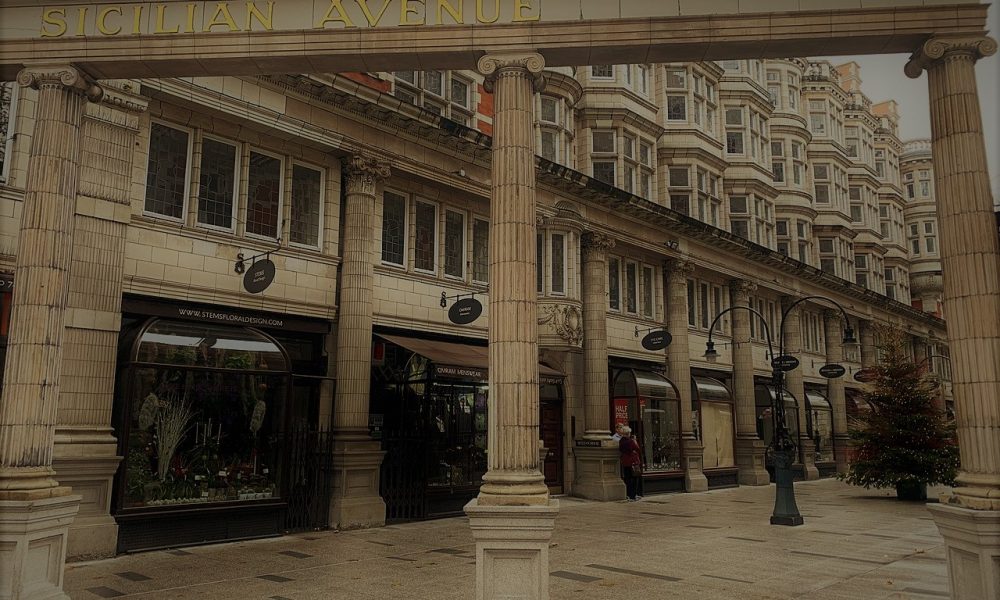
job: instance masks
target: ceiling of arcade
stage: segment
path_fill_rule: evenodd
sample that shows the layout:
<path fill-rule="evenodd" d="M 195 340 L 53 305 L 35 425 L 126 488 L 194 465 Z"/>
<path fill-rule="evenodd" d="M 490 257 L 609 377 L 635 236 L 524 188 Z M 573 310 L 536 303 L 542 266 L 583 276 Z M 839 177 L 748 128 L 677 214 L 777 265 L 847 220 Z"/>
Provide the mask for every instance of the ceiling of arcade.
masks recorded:
<path fill-rule="evenodd" d="M 99 78 L 165 77 L 201 75 L 447 69 L 471 69 L 484 52 L 541 52 L 548 66 L 714 60 L 733 58 L 912 52 L 934 35 L 982 35 L 985 26 L 987 4 L 938 0 L 636 0 L 615 3 L 602 0 L 269 0 L 127 2 L 109 1 L 83 3 L 67 1 L 5 0 L 0 8 L 0 78 L 9 80 L 28 63 L 73 63 Z"/>

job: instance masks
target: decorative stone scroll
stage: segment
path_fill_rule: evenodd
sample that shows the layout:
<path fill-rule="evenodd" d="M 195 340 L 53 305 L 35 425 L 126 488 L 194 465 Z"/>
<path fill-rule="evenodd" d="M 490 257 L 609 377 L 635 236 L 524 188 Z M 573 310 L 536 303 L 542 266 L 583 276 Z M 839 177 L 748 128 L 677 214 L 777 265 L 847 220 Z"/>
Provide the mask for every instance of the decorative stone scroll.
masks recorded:
<path fill-rule="evenodd" d="M 997 42 L 993 38 L 984 37 L 935 37 L 928 40 L 913 54 L 903 70 L 909 78 L 918 78 L 926 69 L 939 60 L 956 55 L 968 56 L 974 61 L 993 55 L 997 50 Z"/>
<path fill-rule="evenodd" d="M 374 196 L 376 185 L 389 178 L 391 171 L 389 163 L 369 154 L 356 154 L 343 159 L 348 193 L 364 194 Z"/>
<path fill-rule="evenodd" d="M 487 92 L 493 93 L 497 78 L 507 76 L 520 76 L 526 70 L 532 78 L 533 87 L 537 94 L 545 89 L 545 79 L 542 73 L 545 65 L 544 58 L 538 53 L 499 54 L 488 54 L 480 58 L 477 65 L 478 71 L 485 76 L 484 87 Z"/>
<path fill-rule="evenodd" d="M 67 88 L 83 95 L 92 102 L 99 102 L 104 94 L 104 89 L 78 69 L 68 65 L 41 65 L 24 68 L 17 74 L 17 81 L 19 85 L 37 90 L 46 87 L 58 86 Z"/>

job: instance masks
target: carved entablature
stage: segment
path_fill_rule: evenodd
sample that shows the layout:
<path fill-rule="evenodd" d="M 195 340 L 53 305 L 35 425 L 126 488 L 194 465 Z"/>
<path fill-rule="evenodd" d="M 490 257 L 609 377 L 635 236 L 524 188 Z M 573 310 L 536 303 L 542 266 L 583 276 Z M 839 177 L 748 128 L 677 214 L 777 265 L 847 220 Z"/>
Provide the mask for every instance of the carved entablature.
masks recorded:
<path fill-rule="evenodd" d="M 506 76 L 521 77 L 531 77 L 535 93 L 543 91 L 545 86 L 545 79 L 542 73 L 545 65 L 542 55 L 535 53 L 497 53 L 482 56 L 479 60 L 477 66 L 478 71 L 485 76 L 484 87 L 487 92 L 493 93 L 497 78 Z"/>
<path fill-rule="evenodd" d="M 81 71 L 73 66 L 63 64 L 61 65 L 35 65 L 22 69 L 17 76 L 17 83 L 23 87 L 30 87 L 37 90 L 46 87 L 63 87 L 86 96 L 89 101 L 96 102 L 100 101 L 105 90 Z"/>
<path fill-rule="evenodd" d="M 758 285 L 754 282 L 747 280 L 739 279 L 735 279 L 730 282 L 730 287 L 732 291 L 733 295 L 734 304 L 745 305 L 749 304 L 751 297 L 758 291 Z"/>
<path fill-rule="evenodd" d="M 965 37 L 950 37 L 944 36 L 932 38 L 924 42 L 921 46 L 911 57 L 904 69 L 905 73 L 911 78 L 918 78 L 921 73 L 945 57 L 959 55 L 968 57 L 974 62 L 982 58 L 993 55 L 997 50 L 997 41 L 987 36 Z"/>
<path fill-rule="evenodd" d="M 348 193 L 360 193 L 374 196 L 376 185 L 389 178 L 391 171 L 389 163 L 374 156 L 366 154 L 356 154 L 343 159 Z"/>

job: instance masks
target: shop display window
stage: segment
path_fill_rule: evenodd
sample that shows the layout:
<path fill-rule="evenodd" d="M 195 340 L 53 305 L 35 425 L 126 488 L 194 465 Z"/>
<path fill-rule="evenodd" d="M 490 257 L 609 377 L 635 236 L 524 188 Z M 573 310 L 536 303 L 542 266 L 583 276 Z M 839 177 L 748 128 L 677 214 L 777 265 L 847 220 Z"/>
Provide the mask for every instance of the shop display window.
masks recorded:
<path fill-rule="evenodd" d="M 123 509 L 159 506 L 272 499 L 279 497 L 282 465 L 279 436 L 284 422 L 290 377 L 288 359 L 280 346 L 272 339 L 253 329 L 155 320 L 137 337 L 132 363 L 127 367 L 124 384 L 128 388 L 119 435 L 123 438 L 124 474 L 120 495 Z"/>
<path fill-rule="evenodd" d="M 774 432 L 773 419 L 773 407 L 776 397 L 773 387 L 769 385 L 757 384 L 755 388 L 755 396 L 757 427 L 758 435 L 768 447 L 772 444 Z M 798 405 L 797 399 L 786 389 L 783 393 L 787 425 L 789 429 L 792 440 L 797 442 L 799 438 L 799 428 Z"/>
<path fill-rule="evenodd" d="M 703 377 L 692 377 L 694 423 L 697 428 L 698 437 L 702 440 L 704 448 L 703 467 L 706 469 L 731 467 L 735 466 L 734 444 L 735 431 L 734 426 L 734 403 L 732 394 L 723 383 L 715 379 Z"/>
<path fill-rule="evenodd" d="M 815 391 L 806 391 L 806 397 L 808 412 L 808 434 L 815 444 L 815 462 L 834 462 L 832 412 L 832 407 L 828 399 L 820 393 Z"/>
<path fill-rule="evenodd" d="M 650 371 L 634 369 L 619 369 L 613 375 L 613 420 L 615 425 L 622 423 L 631 427 L 640 444 L 647 472 L 664 472 L 681 470 L 681 463 L 679 394 L 673 384 L 660 375 Z"/>

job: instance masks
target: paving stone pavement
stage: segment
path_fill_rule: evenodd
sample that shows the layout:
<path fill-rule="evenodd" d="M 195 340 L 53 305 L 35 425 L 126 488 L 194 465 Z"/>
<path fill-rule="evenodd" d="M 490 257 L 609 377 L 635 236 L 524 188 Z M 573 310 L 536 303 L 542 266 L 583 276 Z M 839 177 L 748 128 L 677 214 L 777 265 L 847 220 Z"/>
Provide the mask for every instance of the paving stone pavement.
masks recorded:
<path fill-rule="evenodd" d="M 796 498 L 806 523 L 799 527 L 771 526 L 768 521 L 774 498 L 774 486 L 652 496 L 635 503 L 598 503 L 563 497 L 550 552 L 550 588 L 552 600 L 599 598 L 711 600 L 734 598 L 749 600 L 878 600 L 882 599 L 937 600 L 948 597 L 943 541 L 923 504 L 898 502 L 891 491 L 857 489 L 833 480 L 796 483 Z M 360 531 L 303 533 L 278 538 L 144 553 L 66 566 L 65 590 L 73 600 L 92 600 L 98 598 L 279 600 L 474 599 L 475 550 L 466 518 L 453 518 Z"/>

